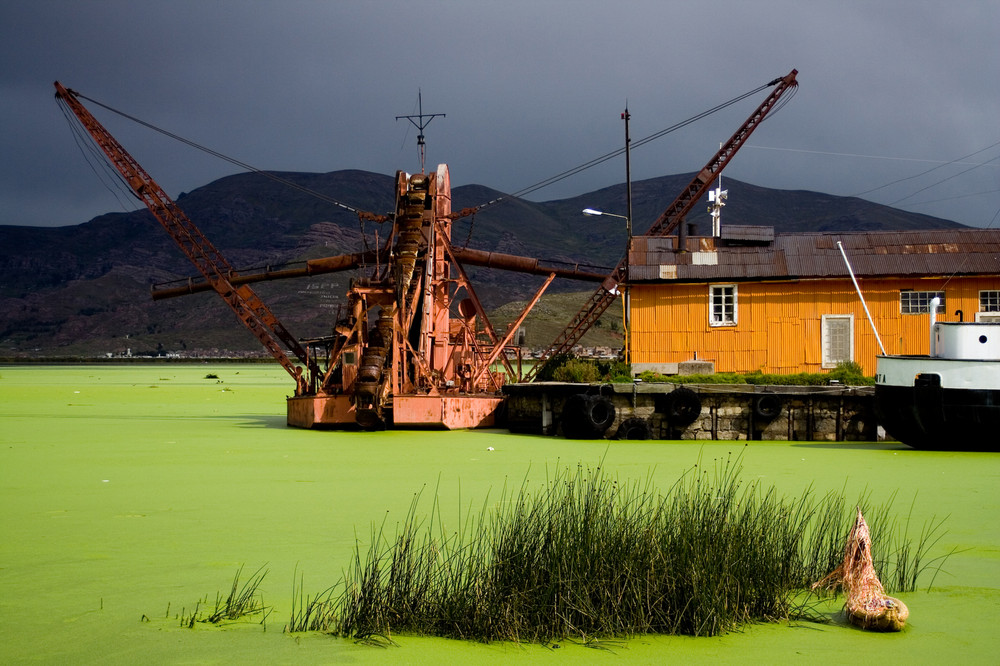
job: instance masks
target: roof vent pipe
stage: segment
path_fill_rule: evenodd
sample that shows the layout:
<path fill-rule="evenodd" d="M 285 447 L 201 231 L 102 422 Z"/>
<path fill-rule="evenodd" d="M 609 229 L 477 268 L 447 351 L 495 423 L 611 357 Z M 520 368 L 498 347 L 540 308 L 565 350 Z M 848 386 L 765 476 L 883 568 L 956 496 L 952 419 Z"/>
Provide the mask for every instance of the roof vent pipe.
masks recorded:
<path fill-rule="evenodd" d="M 940 304 L 940 298 L 936 296 L 930 300 L 930 333 L 929 354 L 932 358 L 937 356 L 937 349 L 935 329 L 937 310 Z"/>

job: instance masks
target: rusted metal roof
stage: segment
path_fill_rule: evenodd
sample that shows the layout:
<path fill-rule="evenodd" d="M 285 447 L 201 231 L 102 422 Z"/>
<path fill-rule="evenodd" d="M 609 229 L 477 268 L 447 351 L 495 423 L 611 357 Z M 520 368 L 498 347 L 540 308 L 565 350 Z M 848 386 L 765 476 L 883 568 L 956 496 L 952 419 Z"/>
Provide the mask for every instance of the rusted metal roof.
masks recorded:
<path fill-rule="evenodd" d="M 849 276 L 837 243 L 841 242 L 856 275 L 863 277 L 966 275 L 1000 275 L 1000 229 L 948 229 L 942 230 L 775 234 L 772 242 L 752 245 L 730 245 L 725 235 L 719 240 L 700 237 L 687 239 L 687 253 L 674 250 L 676 238 L 634 237 L 630 255 L 629 278 L 632 282 L 671 280 L 690 281 L 785 279 L 804 279 Z M 755 229 L 748 239 L 745 227 L 737 240 L 767 241 L 767 234 Z"/>
<path fill-rule="evenodd" d="M 775 236 L 774 228 L 770 226 L 744 225 L 723 225 L 720 231 L 720 236 L 723 241 L 738 241 L 769 242 L 773 241 Z"/>

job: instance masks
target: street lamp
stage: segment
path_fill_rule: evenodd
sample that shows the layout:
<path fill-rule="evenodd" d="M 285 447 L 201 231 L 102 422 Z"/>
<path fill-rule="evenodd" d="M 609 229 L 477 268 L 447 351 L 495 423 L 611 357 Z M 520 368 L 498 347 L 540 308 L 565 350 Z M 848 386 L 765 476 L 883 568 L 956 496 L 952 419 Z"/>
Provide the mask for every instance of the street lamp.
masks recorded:
<path fill-rule="evenodd" d="M 626 246 L 625 263 L 626 269 L 628 265 L 628 253 L 631 247 L 632 232 L 631 221 L 628 216 L 604 212 L 602 211 L 590 208 L 586 208 L 581 212 L 586 216 L 607 216 L 622 219 L 626 221 L 627 241 Z"/>
<path fill-rule="evenodd" d="M 582 213 L 587 216 L 608 216 L 617 217 L 623 219 L 628 220 L 627 216 L 614 214 L 605 212 L 591 208 L 587 208 L 583 209 Z"/>
<path fill-rule="evenodd" d="M 629 311 L 630 307 L 629 298 L 628 273 L 629 260 L 632 238 L 632 229 L 631 220 L 628 216 L 604 212 L 596 209 L 586 208 L 581 212 L 586 216 L 606 216 L 624 219 L 626 223 L 627 238 L 625 252 L 624 264 L 625 272 L 624 271 L 625 279 L 623 303 L 623 320 L 624 338 L 625 342 L 624 349 L 625 362 L 630 364 L 630 332 Z"/>
<path fill-rule="evenodd" d="M 613 214 L 590 208 L 583 209 L 583 214 L 589 216 L 609 216 L 624 219 L 626 223 L 627 238 L 623 265 L 624 275 L 623 319 L 624 339 L 624 361 L 631 364 L 630 343 L 629 310 L 630 310 L 628 278 L 629 266 L 629 257 L 632 241 L 632 202 L 630 160 L 630 137 L 629 126 L 630 116 L 626 102 L 626 107 L 620 118 L 624 121 L 625 137 L 626 198 L 626 215 Z M 615 274 L 619 274 L 619 269 L 615 268 Z"/>
<path fill-rule="evenodd" d="M 626 228 L 628 240 L 626 250 L 630 249 L 632 232 L 631 221 L 628 216 L 609 213 L 590 208 L 586 208 L 581 212 L 586 216 L 608 216 L 626 220 Z M 628 260 L 628 256 L 626 253 L 626 265 Z"/>

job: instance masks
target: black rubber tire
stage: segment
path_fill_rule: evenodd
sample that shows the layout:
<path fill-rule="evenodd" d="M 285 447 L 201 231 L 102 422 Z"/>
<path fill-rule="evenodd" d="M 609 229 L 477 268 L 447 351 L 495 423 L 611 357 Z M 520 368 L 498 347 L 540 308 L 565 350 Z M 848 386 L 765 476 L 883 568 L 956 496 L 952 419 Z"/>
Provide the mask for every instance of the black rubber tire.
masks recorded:
<path fill-rule="evenodd" d="M 575 394 L 568 397 L 562 410 L 562 426 L 564 437 L 572 439 L 593 439 L 602 438 L 607 430 L 613 423 L 616 417 L 616 411 L 612 401 L 608 398 L 598 395 Z"/>
<path fill-rule="evenodd" d="M 755 397 L 753 404 L 754 415 L 757 419 L 764 422 L 768 422 L 774 419 L 781 413 L 783 406 L 782 400 L 778 395 L 772 394 L 766 394 Z"/>
<path fill-rule="evenodd" d="M 602 435 L 611 427 L 616 417 L 616 410 L 611 399 L 598 395 L 593 396 L 589 396 L 587 408 L 586 419 L 595 434 Z"/>
<path fill-rule="evenodd" d="M 700 398 L 697 393 L 687 388 L 681 387 L 666 395 L 666 413 L 667 419 L 671 426 L 678 428 L 686 427 L 695 421 L 701 413 L 702 405 Z"/>
<path fill-rule="evenodd" d="M 621 440 L 646 440 L 651 439 L 651 429 L 649 423 L 644 419 L 633 417 L 623 421 L 619 426 L 616 433 L 616 439 Z"/>
<path fill-rule="evenodd" d="M 589 404 L 589 397 L 584 394 L 575 394 L 568 397 L 564 404 L 562 412 L 562 425 L 563 435 L 569 439 L 585 439 L 593 436 L 592 431 L 588 424 Z"/>

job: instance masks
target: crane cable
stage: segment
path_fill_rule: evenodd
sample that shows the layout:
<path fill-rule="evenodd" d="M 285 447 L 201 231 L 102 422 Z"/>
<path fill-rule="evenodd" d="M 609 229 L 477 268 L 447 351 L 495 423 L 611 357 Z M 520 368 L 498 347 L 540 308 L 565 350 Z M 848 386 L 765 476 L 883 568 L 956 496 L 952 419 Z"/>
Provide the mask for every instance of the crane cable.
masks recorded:
<path fill-rule="evenodd" d="M 968 154 L 940 164 L 919 173 L 892 181 L 883 185 L 852 195 L 858 197 L 910 180 L 926 175 L 944 167 L 959 164 L 964 164 L 964 160 L 968 159 L 995 147 L 1000 145 L 1000 140 L 988 146 Z M 956 177 L 1000 159 L 1000 155 L 982 163 L 974 164 L 956 174 L 947 177 L 920 188 L 886 205 L 894 206 L 910 198 Z M 969 260 L 969 253 L 963 253 L 958 265 L 944 281 L 940 288 L 942 292 L 955 276 L 961 272 Z M 980 228 L 983 232 L 985 243 L 985 232 L 993 227 L 1000 217 L 1000 208 L 986 225 Z M 920 203 L 934 203 L 925 201 Z"/>
<path fill-rule="evenodd" d="M 624 154 L 626 149 L 622 147 L 593 159 L 589 161 L 510 194 L 504 195 L 469 209 L 465 209 L 461 212 L 467 215 L 509 199 L 522 197 Z M 781 77 L 754 89 L 648 136 L 631 143 L 631 148 L 639 147 L 644 145 L 726 108 L 754 95 L 767 88 L 777 84 Z M 789 99 L 784 99 L 774 111 L 779 110 Z"/>
<path fill-rule="evenodd" d="M 121 173 L 114 169 L 101 151 L 69 108 L 64 99 L 58 99 L 60 109 L 67 122 L 75 143 L 84 160 L 98 179 L 115 198 L 123 211 L 128 211 L 126 201 L 135 197 L 135 193 L 128 185 Z"/>
<path fill-rule="evenodd" d="M 931 168 L 916 174 L 895 180 L 859 193 L 854 194 L 850 196 L 860 197 L 905 181 L 914 179 L 925 175 L 942 168 L 956 164 L 964 164 L 964 160 L 968 159 L 997 146 L 1000 145 L 1000 140 L 988 146 L 961 157 L 959 157 L 939 164 Z M 1000 159 L 1000 157 L 995 157 L 985 162 L 978 164 L 973 164 L 971 168 L 922 188 L 888 205 L 893 205 L 913 196 L 925 190 L 935 186 L 978 167 L 986 165 L 993 161 Z"/>
<path fill-rule="evenodd" d="M 173 133 L 95 100 L 76 91 L 71 91 L 77 96 L 138 124 L 197 149 L 321 200 L 357 214 L 362 223 L 365 219 L 381 223 L 389 220 L 392 216 L 378 215 L 357 209 L 333 198 L 267 171 L 258 168 Z M 473 215 L 479 211 L 510 199 L 521 198 L 626 153 L 626 148 L 622 147 L 512 193 L 500 196 L 489 201 L 451 214 L 452 219 Z M 746 99 L 782 81 L 780 77 L 765 84 L 632 143 L 631 148 L 642 146 Z M 780 101 L 770 115 L 779 110 L 789 101 L 790 97 Z"/>
<path fill-rule="evenodd" d="M 282 177 L 231 157 L 193 141 L 180 136 L 88 97 L 76 91 L 71 91 L 77 97 L 88 101 L 109 111 L 168 137 L 247 170 L 264 176 L 274 181 L 356 214 L 364 219 L 376 221 L 384 221 L 388 218 L 357 209 L 331 197 Z"/>

